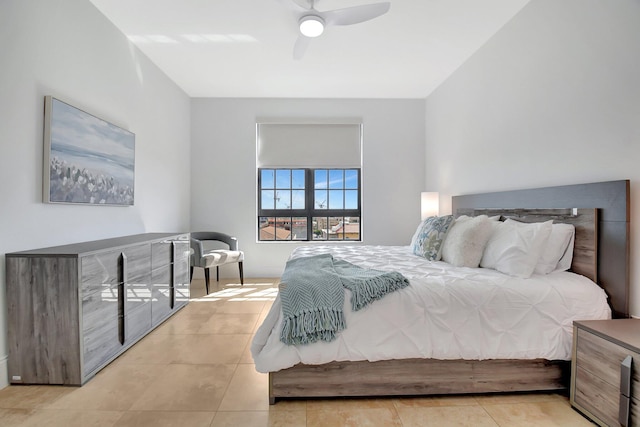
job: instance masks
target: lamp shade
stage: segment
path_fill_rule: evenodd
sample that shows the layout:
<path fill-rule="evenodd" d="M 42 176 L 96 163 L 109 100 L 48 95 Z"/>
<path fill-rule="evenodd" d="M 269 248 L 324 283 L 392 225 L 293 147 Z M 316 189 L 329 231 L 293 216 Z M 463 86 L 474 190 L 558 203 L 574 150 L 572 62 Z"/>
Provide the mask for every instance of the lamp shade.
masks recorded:
<path fill-rule="evenodd" d="M 423 220 L 431 216 L 439 216 L 439 192 L 421 192 L 421 219 Z"/>

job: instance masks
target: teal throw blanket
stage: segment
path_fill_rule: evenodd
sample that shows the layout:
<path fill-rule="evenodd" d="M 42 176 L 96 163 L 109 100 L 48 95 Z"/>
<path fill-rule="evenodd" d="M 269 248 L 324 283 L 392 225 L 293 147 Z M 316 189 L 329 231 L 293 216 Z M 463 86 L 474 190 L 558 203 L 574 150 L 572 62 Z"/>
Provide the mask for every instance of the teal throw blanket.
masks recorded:
<path fill-rule="evenodd" d="M 287 262 L 280 284 L 280 294 L 284 319 L 280 339 L 283 343 L 291 345 L 312 343 L 318 341 L 331 341 L 336 338 L 336 334 L 346 327 L 343 310 L 345 288 L 352 292 L 351 302 L 352 310 L 357 311 L 365 307 L 372 302 L 395 290 L 401 289 L 409 285 L 409 281 L 398 272 L 387 272 L 362 268 L 342 260 L 334 259 L 329 253 L 315 256 L 296 258 Z"/>

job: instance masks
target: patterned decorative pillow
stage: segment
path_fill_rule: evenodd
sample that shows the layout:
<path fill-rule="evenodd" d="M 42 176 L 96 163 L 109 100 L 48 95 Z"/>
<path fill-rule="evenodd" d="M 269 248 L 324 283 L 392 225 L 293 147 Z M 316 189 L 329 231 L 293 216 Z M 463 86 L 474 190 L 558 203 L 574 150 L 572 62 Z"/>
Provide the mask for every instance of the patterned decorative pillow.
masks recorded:
<path fill-rule="evenodd" d="M 438 261 L 441 257 L 442 244 L 450 228 L 454 221 L 454 218 L 451 214 L 446 216 L 435 216 L 427 218 L 422 224 L 422 228 L 417 235 L 412 247 L 413 254 L 423 257 L 431 261 Z"/>

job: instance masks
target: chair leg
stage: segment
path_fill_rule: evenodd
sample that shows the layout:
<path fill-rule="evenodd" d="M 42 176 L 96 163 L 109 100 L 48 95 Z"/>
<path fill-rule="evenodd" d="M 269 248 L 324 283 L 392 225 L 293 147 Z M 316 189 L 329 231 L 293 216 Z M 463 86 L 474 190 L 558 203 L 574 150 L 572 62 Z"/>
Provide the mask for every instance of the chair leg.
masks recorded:
<path fill-rule="evenodd" d="M 210 274 L 209 269 L 207 268 L 204 269 L 205 277 L 206 293 L 208 296 L 209 292 Z"/>
<path fill-rule="evenodd" d="M 216 266 L 216 281 L 219 282 L 219 266 Z"/>
<path fill-rule="evenodd" d="M 190 266 L 190 283 L 192 280 L 194 268 L 193 266 Z"/>
<path fill-rule="evenodd" d="M 243 262 L 239 262 L 239 270 L 241 285 L 245 284 L 244 283 L 243 274 Z"/>

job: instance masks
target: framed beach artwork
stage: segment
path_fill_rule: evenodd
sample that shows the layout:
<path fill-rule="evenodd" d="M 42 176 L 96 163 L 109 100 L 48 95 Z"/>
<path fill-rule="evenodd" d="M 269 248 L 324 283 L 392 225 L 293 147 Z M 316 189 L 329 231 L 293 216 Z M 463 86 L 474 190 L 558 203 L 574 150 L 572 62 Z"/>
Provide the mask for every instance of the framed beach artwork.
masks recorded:
<path fill-rule="evenodd" d="M 45 203 L 60 203 L 94 205 L 133 206 L 134 199 L 135 134 L 50 96 L 45 96 L 45 105 L 43 197 Z"/>

